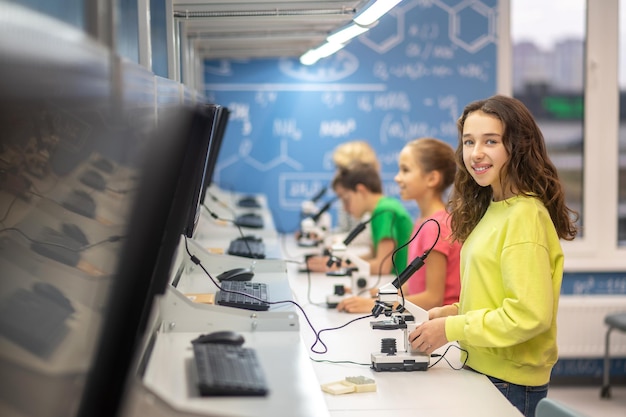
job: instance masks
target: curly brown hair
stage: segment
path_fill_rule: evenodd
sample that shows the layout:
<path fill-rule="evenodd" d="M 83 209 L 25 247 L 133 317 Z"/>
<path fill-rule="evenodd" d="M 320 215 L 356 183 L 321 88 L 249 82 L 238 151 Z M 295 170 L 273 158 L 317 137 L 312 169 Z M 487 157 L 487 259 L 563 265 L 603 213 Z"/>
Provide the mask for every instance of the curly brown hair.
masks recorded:
<path fill-rule="evenodd" d="M 455 240 L 464 241 L 484 215 L 493 197 L 492 187 L 482 187 L 475 182 L 463 162 L 463 132 L 465 121 L 471 113 L 479 111 L 498 118 L 503 124 L 503 142 L 509 157 L 500 174 L 502 188 L 508 187 L 520 194 L 538 197 L 548 210 L 559 237 L 566 240 L 573 240 L 578 232 L 575 223 L 578 219 L 578 213 L 568 208 L 565 203 L 565 195 L 555 167 L 548 156 L 543 135 L 527 107 L 519 100 L 501 95 L 496 95 L 486 99 L 475 101 L 467 105 L 457 122 L 458 134 L 458 144 L 455 154 L 458 169 L 455 177 L 454 188 L 450 198 L 451 227 Z"/>

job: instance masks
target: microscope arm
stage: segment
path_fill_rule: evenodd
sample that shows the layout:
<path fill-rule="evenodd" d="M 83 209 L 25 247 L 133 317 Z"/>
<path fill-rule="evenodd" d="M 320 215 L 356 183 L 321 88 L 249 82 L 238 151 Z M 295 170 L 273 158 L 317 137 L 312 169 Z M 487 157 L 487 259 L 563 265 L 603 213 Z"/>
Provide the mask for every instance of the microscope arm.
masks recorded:
<path fill-rule="evenodd" d="M 398 302 L 407 311 L 413 316 L 415 324 L 420 324 L 428 320 L 428 312 L 415 304 L 401 297 L 398 293 L 398 289 L 392 283 L 388 283 L 379 289 L 378 301 L 389 308 L 393 308 L 393 303 Z M 375 310 L 373 313 L 376 316 L 381 313 L 376 314 Z"/>
<path fill-rule="evenodd" d="M 370 266 L 369 262 L 359 256 L 352 250 L 347 248 L 344 243 L 336 243 L 331 248 L 331 256 L 327 264 L 330 267 L 334 263 L 351 268 L 356 268 L 356 271 L 351 271 L 352 285 L 353 290 L 363 286 L 359 284 L 359 280 L 365 280 L 365 284 L 370 276 Z"/>
<path fill-rule="evenodd" d="M 323 241 L 331 227 L 331 218 L 328 211 L 335 200 L 334 198 L 325 204 L 319 211 L 312 201 L 303 202 L 303 211 L 304 217 L 301 221 L 299 243 L 305 246 L 314 246 Z"/>

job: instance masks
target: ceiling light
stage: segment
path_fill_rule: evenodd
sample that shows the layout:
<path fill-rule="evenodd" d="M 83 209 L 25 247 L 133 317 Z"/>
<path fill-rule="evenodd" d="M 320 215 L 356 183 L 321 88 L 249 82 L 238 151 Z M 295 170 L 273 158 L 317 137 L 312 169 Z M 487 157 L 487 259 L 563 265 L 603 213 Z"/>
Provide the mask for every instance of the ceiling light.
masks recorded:
<path fill-rule="evenodd" d="M 353 38 L 362 34 L 369 30 L 369 28 L 361 26 L 357 24 L 351 24 L 341 29 L 336 31 L 327 37 L 327 41 L 330 43 L 337 43 L 344 44 Z"/>
<path fill-rule="evenodd" d="M 310 49 L 312 50 L 309 50 L 300 57 L 300 60 L 301 64 L 306 65 L 312 65 L 316 63 L 320 58 L 316 53 L 314 49 Z"/>
<path fill-rule="evenodd" d="M 308 51 L 300 57 L 300 62 L 304 65 L 311 65 L 317 62 L 319 59 L 327 57 L 342 49 L 346 45 L 337 43 L 331 43 L 327 42 L 319 47 Z"/>
<path fill-rule="evenodd" d="M 331 55 L 345 46 L 351 39 L 364 33 L 376 24 L 380 18 L 403 0 L 371 0 L 353 19 L 353 23 L 345 27 L 330 34 L 327 38 L 327 42 L 319 47 L 308 51 L 300 57 L 300 62 L 304 65 L 313 65 L 320 59 Z"/>
<path fill-rule="evenodd" d="M 321 59 L 329 56 L 333 54 L 341 49 L 346 45 L 344 44 L 334 43 L 330 43 L 328 42 L 315 49 L 317 52 Z"/>
<path fill-rule="evenodd" d="M 364 26 L 369 26 L 375 23 L 385 14 L 402 0 L 371 0 L 352 20 L 359 25 Z"/>

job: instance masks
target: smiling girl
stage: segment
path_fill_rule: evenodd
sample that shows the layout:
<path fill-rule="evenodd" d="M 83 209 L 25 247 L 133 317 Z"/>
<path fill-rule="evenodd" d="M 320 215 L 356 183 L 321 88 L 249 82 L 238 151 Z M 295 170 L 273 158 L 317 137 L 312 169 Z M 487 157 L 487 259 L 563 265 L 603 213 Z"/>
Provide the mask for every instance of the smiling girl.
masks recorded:
<path fill-rule="evenodd" d="M 556 169 L 548 157 L 543 136 L 530 112 L 519 100 L 500 95 L 470 103 L 464 110 L 458 121 L 459 140 L 456 155 L 458 169 L 451 204 L 451 226 L 454 237 L 463 243 L 461 254 L 461 291 L 459 303 L 429 310 L 429 320 L 410 333 L 413 348 L 429 353 L 450 341 L 457 341 L 464 350 L 462 357 L 469 369 L 486 375 L 511 403 L 526 416 L 533 416 L 538 401 L 546 396 L 552 368 L 557 360 L 556 323 L 564 260 L 560 239 L 573 240 L 577 233 L 575 223 L 577 215 L 566 206 L 564 194 Z"/>

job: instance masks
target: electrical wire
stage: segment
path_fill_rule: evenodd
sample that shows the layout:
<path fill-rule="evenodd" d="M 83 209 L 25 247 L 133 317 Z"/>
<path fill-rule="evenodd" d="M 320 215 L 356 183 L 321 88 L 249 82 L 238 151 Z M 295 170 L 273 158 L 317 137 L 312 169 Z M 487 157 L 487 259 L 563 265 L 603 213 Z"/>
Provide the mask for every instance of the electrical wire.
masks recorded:
<path fill-rule="evenodd" d="M 208 271 L 202 264 L 201 260 L 191 253 L 188 243 L 187 237 L 184 238 L 185 245 L 185 249 L 192 262 L 200 267 L 218 289 L 243 295 L 270 304 L 292 304 L 301 312 L 311 330 L 315 336 L 315 340 L 308 350 L 316 354 L 325 354 L 329 352 L 328 347 L 323 341 L 321 336 L 323 332 L 333 331 L 342 329 L 355 322 L 374 317 L 372 314 L 361 316 L 351 320 L 339 326 L 321 329 L 318 332 L 301 305 L 292 300 L 270 301 L 262 300 L 254 296 L 236 291 L 224 290 Z M 446 361 L 451 368 L 457 370 L 463 368 L 454 368 L 451 364 L 445 357 L 449 350 L 453 346 L 466 353 L 466 358 L 463 367 L 467 359 L 467 351 L 455 345 L 450 345 L 444 352 L 429 368 L 435 365 L 443 359 Z M 312 361 L 321 362 L 335 363 L 339 364 L 344 363 L 366 366 L 372 365 L 350 361 L 333 361 L 310 358 Z M 322 346 L 323 350 L 317 350 L 316 347 L 318 344 Z M 431 357 L 438 357 L 434 353 Z"/>
<path fill-rule="evenodd" d="M 106 238 L 95 243 L 84 245 L 74 248 L 57 243 L 51 242 L 40 241 L 32 238 L 27 235 L 21 230 L 13 227 L 8 228 L 0 229 L 0 233 L 9 232 L 11 231 L 16 232 L 32 243 L 51 246 L 58 247 L 71 251 L 76 252 L 81 252 L 87 250 L 105 243 L 114 242 L 118 241 L 124 238 L 124 236 L 118 235 L 113 235 Z"/>

